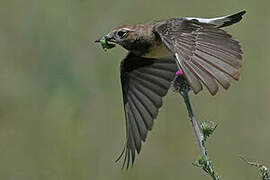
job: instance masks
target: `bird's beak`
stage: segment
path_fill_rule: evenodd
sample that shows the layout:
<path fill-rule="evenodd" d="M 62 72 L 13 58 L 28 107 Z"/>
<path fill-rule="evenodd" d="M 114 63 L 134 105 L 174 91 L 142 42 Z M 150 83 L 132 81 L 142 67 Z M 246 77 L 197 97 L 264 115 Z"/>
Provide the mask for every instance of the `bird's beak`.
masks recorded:
<path fill-rule="evenodd" d="M 99 43 L 103 37 L 100 38 L 94 41 L 95 43 Z"/>
<path fill-rule="evenodd" d="M 110 33 L 106 35 L 105 35 L 104 39 L 105 37 L 106 41 L 110 42 L 114 42 L 115 43 L 116 42 L 114 37 L 114 33 Z"/>
<path fill-rule="evenodd" d="M 113 44 L 116 42 L 113 34 L 112 33 L 108 33 L 110 34 L 103 36 L 105 37 L 98 38 L 100 39 L 95 40 L 95 43 L 101 43 L 102 48 L 106 51 L 107 49 L 111 49 L 115 47 L 117 45 Z M 107 43 L 109 42 L 115 42 L 113 43 Z"/>
<path fill-rule="evenodd" d="M 100 38 L 96 40 L 95 39 L 95 43 L 99 43 L 102 39 L 104 39 L 108 42 L 114 42 L 115 43 L 116 42 L 114 36 L 114 34 L 112 33 L 110 33 L 106 35 L 105 36 Z"/>

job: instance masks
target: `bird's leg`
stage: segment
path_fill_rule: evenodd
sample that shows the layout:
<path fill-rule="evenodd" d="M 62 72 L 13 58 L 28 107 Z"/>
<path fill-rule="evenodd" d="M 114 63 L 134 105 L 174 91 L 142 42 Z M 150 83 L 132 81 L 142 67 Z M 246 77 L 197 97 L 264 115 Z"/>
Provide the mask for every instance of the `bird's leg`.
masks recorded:
<path fill-rule="evenodd" d="M 197 140 L 199 144 L 200 150 L 203 158 L 198 161 L 198 164 L 194 164 L 199 167 L 200 167 L 207 173 L 215 180 L 219 180 L 220 179 L 219 177 L 215 172 L 212 164 L 209 160 L 205 144 L 207 133 L 204 132 L 204 134 L 202 133 L 194 114 L 189 97 L 189 94 L 188 94 L 191 88 L 185 78 L 181 75 L 177 75 L 173 82 L 173 86 L 175 91 L 179 92 L 184 99 L 185 104 L 187 108 L 189 116 L 191 120 L 192 124 L 195 134 Z M 216 128 L 214 127 L 213 126 L 212 131 Z"/>

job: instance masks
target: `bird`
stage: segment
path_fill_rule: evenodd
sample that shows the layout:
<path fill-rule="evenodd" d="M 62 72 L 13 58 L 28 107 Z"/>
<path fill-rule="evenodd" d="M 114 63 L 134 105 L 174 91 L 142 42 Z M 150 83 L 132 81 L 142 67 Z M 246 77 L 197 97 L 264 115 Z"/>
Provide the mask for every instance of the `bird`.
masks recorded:
<path fill-rule="evenodd" d="M 126 124 L 126 140 L 124 148 L 117 161 L 123 158 L 123 163 L 122 167 L 128 169 L 130 164 L 134 164 L 135 158 L 141 151 L 142 142 L 146 141 L 148 132 L 152 130 L 154 121 L 157 118 L 158 112 L 162 105 L 162 99 L 167 93 L 170 88 L 172 83 L 176 76 L 182 76 L 195 94 L 199 93 L 205 86 L 211 95 L 216 95 L 219 88 L 219 84 L 225 89 L 229 88 L 231 84 L 231 79 L 238 80 L 240 75 L 239 70 L 242 65 L 242 53 L 240 43 L 222 28 L 235 24 L 241 20 L 246 11 L 244 10 L 235 14 L 213 18 L 183 17 L 157 21 L 145 24 L 128 24 L 117 27 L 103 37 L 96 40 L 95 42 L 101 42 L 103 39 L 108 46 L 109 43 L 119 45 L 128 50 L 127 56 L 121 61 L 120 68 L 120 75 Z"/>

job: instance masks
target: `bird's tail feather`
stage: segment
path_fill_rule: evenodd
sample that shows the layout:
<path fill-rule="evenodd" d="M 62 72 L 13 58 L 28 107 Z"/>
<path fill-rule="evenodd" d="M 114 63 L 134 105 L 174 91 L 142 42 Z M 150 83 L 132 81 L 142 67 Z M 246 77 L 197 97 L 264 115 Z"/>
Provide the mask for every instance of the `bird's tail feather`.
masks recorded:
<path fill-rule="evenodd" d="M 185 18 L 189 20 L 195 19 L 199 21 L 199 22 L 213 24 L 217 26 L 219 28 L 228 26 L 238 22 L 242 19 L 242 16 L 247 12 L 244 10 L 240 12 L 235 14 L 221 17 L 213 18 L 193 18 L 191 17 Z"/>
<path fill-rule="evenodd" d="M 240 12 L 232 15 L 226 16 L 224 18 L 220 20 L 220 25 L 218 25 L 219 28 L 228 26 L 238 22 L 242 19 L 242 16 L 247 12 L 244 10 Z"/>

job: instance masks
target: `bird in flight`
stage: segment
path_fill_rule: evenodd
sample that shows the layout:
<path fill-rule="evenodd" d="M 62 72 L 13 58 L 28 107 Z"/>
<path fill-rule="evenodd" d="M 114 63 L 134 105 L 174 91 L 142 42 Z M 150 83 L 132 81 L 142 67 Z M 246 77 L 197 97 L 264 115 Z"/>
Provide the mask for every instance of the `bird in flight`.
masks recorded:
<path fill-rule="evenodd" d="M 218 91 L 218 82 L 225 90 L 230 87 L 230 79 L 238 80 L 240 75 L 239 72 L 242 62 L 242 51 L 238 41 L 225 31 L 222 28 L 233 24 L 239 22 L 247 11 L 242 11 L 232 15 L 214 18 L 199 18 L 193 17 L 173 18 L 146 24 L 126 25 L 118 27 L 103 37 L 94 42 L 101 42 L 103 47 L 112 48 L 116 43 L 129 51 L 127 56 L 122 60 L 120 68 L 121 74 L 121 79 L 126 125 L 126 141 L 125 146 L 119 158 L 124 157 L 123 167 L 134 163 L 136 152 L 139 154 L 141 150 L 141 143 L 146 141 L 147 133 L 153 128 L 153 120 L 157 117 L 159 108 L 162 106 L 162 99 L 167 93 L 175 77 L 180 75 L 185 79 L 195 94 L 199 93 L 203 89 L 203 85 L 207 88 L 211 95 L 215 95 Z"/>

